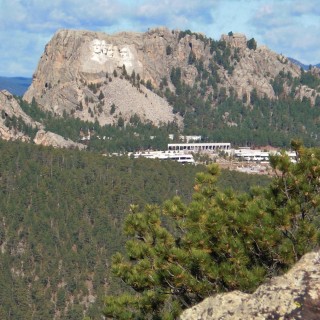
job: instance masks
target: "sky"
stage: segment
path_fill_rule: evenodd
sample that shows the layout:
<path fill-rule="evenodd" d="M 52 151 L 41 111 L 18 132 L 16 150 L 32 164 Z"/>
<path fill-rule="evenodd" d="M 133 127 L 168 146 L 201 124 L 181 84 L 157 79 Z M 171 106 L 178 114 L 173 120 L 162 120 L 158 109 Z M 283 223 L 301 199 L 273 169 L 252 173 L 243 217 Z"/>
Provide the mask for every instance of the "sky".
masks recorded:
<path fill-rule="evenodd" d="M 0 76 L 14 76 L 31 77 L 35 70 L 46 45 L 57 31 L 62 28 L 101 31 L 110 34 L 122 31 L 135 31 L 144 32 L 151 28 L 158 26 L 165 26 L 170 29 L 189 30 L 203 33 L 208 37 L 219 40 L 221 35 L 231 31 L 245 34 L 249 40 L 253 36 L 259 45 L 265 45 L 275 52 L 294 58 L 307 65 L 320 63 L 320 43 L 319 39 L 320 29 L 320 0 L 170 0 L 20 0 L 0 0 Z"/>

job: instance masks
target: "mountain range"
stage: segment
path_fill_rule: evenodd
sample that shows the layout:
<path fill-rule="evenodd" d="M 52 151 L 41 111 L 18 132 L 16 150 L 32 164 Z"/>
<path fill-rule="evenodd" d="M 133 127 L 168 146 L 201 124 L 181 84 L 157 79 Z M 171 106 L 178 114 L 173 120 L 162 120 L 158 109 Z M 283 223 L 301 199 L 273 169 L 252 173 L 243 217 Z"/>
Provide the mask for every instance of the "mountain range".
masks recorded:
<path fill-rule="evenodd" d="M 0 77 L 0 90 L 7 90 L 11 93 L 18 96 L 23 96 L 23 95 L 31 84 L 32 82 L 32 78 L 18 77 Z"/>
<path fill-rule="evenodd" d="M 320 67 L 320 63 L 313 65 L 309 64 L 309 65 L 304 64 L 301 62 L 293 58 L 289 58 L 291 57 L 287 58 L 292 62 L 296 64 L 305 70 L 307 70 L 311 67 L 315 67 L 319 68 Z"/>

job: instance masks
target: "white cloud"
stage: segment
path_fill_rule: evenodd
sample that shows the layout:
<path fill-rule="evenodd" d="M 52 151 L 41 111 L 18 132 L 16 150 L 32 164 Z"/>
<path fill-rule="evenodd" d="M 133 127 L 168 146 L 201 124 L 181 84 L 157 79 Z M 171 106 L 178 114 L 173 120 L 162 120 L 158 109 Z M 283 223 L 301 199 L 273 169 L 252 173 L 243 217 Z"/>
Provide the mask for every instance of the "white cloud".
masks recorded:
<path fill-rule="evenodd" d="M 203 32 L 208 36 L 219 38 L 221 34 L 231 31 L 244 33 L 249 37 L 255 37 L 259 44 L 266 44 L 273 50 L 299 59 L 306 63 L 320 63 L 319 45 L 317 40 L 320 26 L 320 11 L 319 0 L 310 0 L 306 1 L 296 0 L 190 0 L 89 0 L 0 0 L 0 40 L 5 50 L 0 50 L 0 75 L 31 75 L 34 71 L 46 44 L 56 31 L 61 28 L 84 29 L 102 31 L 109 33 L 125 30 L 144 31 L 151 27 L 163 25 L 173 29 L 188 29 L 198 32 Z"/>
<path fill-rule="evenodd" d="M 319 63 L 320 59 L 319 52 L 319 46 L 316 40 L 320 31 L 319 16 L 319 9 L 315 10 L 317 1 L 311 0 L 302 4 L 301 1 L 291 0 L 286 0 L 262 5 L 256 11 L 250 21 L 257 39 L 268 46 L 273 50 L 286 55 L 297 59 L 307 64 L 312 63 L 312 64 Z"/>
<path fill-rule="evenodd" d="M 150 1 L 145 1 L 132 8 L 133 9 L 131 18 L 141 24 L 150 26 L 159 25 L 165 25 L 171 28 L 189 29 L 191 24 L 197 23 L 201 25 L 212 23 L 213 19 L 211 12 L 211 10 L 217 2 L 216 0 L 203 1 L 191 0 L 187 1 L 177 0 L 165 0 L 161 1 L 155 0 Z"/>
<path fill-rule="evenodd" d="M 309 1 L 293 0 L 290 7 L 290 12 L 295 15 L 300 16 L 319 16 L 320 14 L 320 10 L 319 1 L 317 0 L 307 0 Z"/>
<path fill-rule="evenodd" d="M 43 25 L 42 29 L 37 31 L 52 31 L 57 27 L 69 27 L 92 26 L 97 27 L 101 25 L 109 25 L 110 21 L 115 23 L 118 17 L 124 12 L 123 8 L 118 2 L 110 0 L 96 0 L 86 1 L 82 0 L 78 1 L 73 0 L 59 1 L 49 1 L 35 0 L 31 1 L 15 0 L 2 0 L 2 8 L 0 12 L 1 22 L 2 27 L 9 27 L 12 29 L 22 29 L 32 31 L 36 31 L 42 23 Z"/>

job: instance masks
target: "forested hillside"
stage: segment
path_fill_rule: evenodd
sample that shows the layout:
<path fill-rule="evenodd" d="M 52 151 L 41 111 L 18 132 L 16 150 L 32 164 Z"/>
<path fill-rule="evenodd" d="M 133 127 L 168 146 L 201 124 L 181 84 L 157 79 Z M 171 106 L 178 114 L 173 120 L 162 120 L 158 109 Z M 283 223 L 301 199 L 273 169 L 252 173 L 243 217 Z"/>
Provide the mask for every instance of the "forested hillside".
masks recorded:
<path fill-rule="evenodd" d="M 117 251 L 122 251 L 125 239 L 122 230 L 122 223 L 129 210 L 130 204 L 136 204 L 142 207 L 147 203 L 159 204 L 175 195 L 179 195 L 188 203 L 191 199 L 195 174 L 204 167 L 192 166 L 184 166 L 177 163 L 140 159 L 134 160 L 127 157 L 104 157 L 98 154 L 92 153 L 35 146 L 31 144 L 0 141 L 0 270 L 0 319 L 40 320 L 47 319 L 81 319 L 85 311 L 93 319 L 101 319 L 102 298 L 107 291 L 116 292 L 120 286 L 109 277 L 111 255 Z M 241 174 L 225 172 L 221 177 L 220 184 L 223 188 L 233 185 L 240 190 L 248 190 L 248 186 L 258 183 L 266 183 L 269 179 Z"/>
<path fill-rule="evenodd" d="M 176 111 L 184 114 L 184 130 L 179 129 L 176 123 L 171 123 L 155 126 L 150 123 L 143 123 L 135 114 L 127 125 L 120 121 L 117 125 L 109 125 L 101 126 L 98 122 L 92 123 L 72 117 L 65 113 L 61 118 L 48 111 L 41 110 L 34 101 L 31 105 L 20 100 L 20 104 L 23 110 L 35 120 L 44 124 L 46 129 L 78 142 L 83 137 L 90 135 L 90 140 L 83 141 L 90 151 L 98 151 L 107 153 L 118 152 L 126 152 L 150 149 L 166 150 L 169 141 L 168 134 L 174 134 L 177 140 L 180 134 L 192 135 L 197 134 L 202 136 L 205 141 L 226 142 L 231 142 L 233 146 L 260 146 L 271 145 L 286 148 L 290 147 L 290 140 L 300 138 L 306 146 L 319 146 L 320 118 L 320 105 L 311 106 L 310 101 L 306 99 L 299 101 L 289 97 L 276 101 L 265 98 L 251 97 L 252 106 L 248 106 L 234 96 L 224 98 L 224 100 L 212 110 L 199 91 L 179 82 L 177 85 L 181 91 L 177 96 L 171 95 L 166 89 L 164 94 L 167 94 Z M 24 125 L 26 133 L 31 132 L 31 138 L 36 133 Z"/>
<path fill-rule="evenodd" d="M 216 56 L 212 60 L 209 72 L 204 66 L 202 62 L 195 59 L 189 62 L 197 67 L 198 76 L 193 86 L 187 85 L 183 80 L 181 68 L 172 68 L 170 78 L 175 87 L 175 92 L 169 91 L 167 80 L 163 80 L 159 94 L 164 95 L 173 106 L 175 112 L 184 116 L 184 134 L 199 134 L 211 141 L 227 141 L 239 146 L 252 146 L 271 145 L 281 147 L 289 147 L 291 140 L 299 138 L 308 146 L 320 146 L 320 96 L 316 96 L 316 92 L 320 92 L 320 78 L 314 75 L 310 70 L 306 72 L 302 70 L 300 77 L 293 78 L 290 73 L 281 72 L 270 82 L 277 98 L 273 99 L 266 95 L 262 96 L 254 89 L 240 97 L 233 87 L 228 88 L 224 85 L 217 72 L 218 68 L 225 68 L 226 72 L 235 61 L 229 50 L 221 45 L 223 49 L 218 44 L 216 48 Z M 316 97 L 314 105 L 309 98 L 297 99 L 296 94 L 304 85 L 317 90 L 312 94 Z M 217 61 L 217 52 L 224 57 Z"/>
<path fill-rule="evenodd" d="M 222 292 L 238 290 L 243 291 L 234 293 L 240 305 L 244 301 L 243 292 L 252 292 L 263 282 L 286 271 L 306 253 L 318 248 L 320 243 L 320 149 L 306 149 L 296 141 L 291 144 L 298 156 L 298 162 L 293 164 L 285 153 L 271 157 L 270 162 L 276 174 L 267 188 L 252 188 L 249 192 L 240 194 L 232 190 L 220 190 L 216 184 L 220 168 L 216 165 L 210 165 L 205 172 L 197 174 L 192 201 L 187 204 L 178 197 L 165 202 L 162 206 L 147 205 L 142 211 L 133 205 L 124 225 L 124 232 L 130 237 L 126 243 L 126 254 L 117 253 L 112 259 L 112 270 L 114 275 L 118 277 L 132 289 L 120 295 L 112 294 L 106 298 L 104 313 L 107 317 L 120 320 L 133 319 L 158 319 L 173 320 L 178 319 L 182 310 L 192 307 L 209 296 Z M 261 299 L 258 303 L 263 312 L 259 314 L 255 312 L 247 319 L 262 319 L 281 318 L 276 311 L 269 311 L 265 300 Z M 220 319 L 214 305 L 207 302 L 207 311 L 189 319 Z M 307 292 L 302 288 L 298 298 L 294 299 L 295 305 L 299 300 L 299 308 L 304 308 L 308 301 L 302 299 Z M 224 310 L 227 319 L 240 319 L 237 313 Z M 291 307 L 287 309 L 285 319 L 297 319 L 292 311 L 295 307 Z M 302 287 L 303 278 L 311 277 L 304 274 L 299 282 L 295 276 L 294 283 Z M 314 306 L 319 305 L 319 298 L 315 292 L 312 296 Z M 219 299 L 233 305 L 232 300 L 224 296 Z M 319 313 L 319 309 L 308 303 L 308 307 Z M 264 294 L 270 296 L 274 289 L 269 288 Z M 282 288 L 292 286 L 289 280 Z M 304 319 L 313 319 L 308 317 L 311 313 L 306 312 Z M 287 298 L 290 294 L 287 290 L 284 294 Z M 270 288 L 275 283 L 271 280 Z"/>

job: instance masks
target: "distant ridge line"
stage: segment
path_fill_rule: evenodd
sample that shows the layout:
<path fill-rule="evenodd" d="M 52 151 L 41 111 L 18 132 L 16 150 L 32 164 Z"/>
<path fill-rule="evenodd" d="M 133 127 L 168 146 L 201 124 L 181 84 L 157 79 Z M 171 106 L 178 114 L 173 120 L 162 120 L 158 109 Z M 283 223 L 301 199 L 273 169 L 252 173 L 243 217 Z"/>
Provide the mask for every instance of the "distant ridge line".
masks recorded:
<path fill-rule="evenodd" d="M 301 62 L 293 58 L 289 57 L 287 58 L 293 63 L 299 66 L 305 70 L 308 70 L 310 66 L 311 65 L 312 67 L 316 67 L 320 68 L 320 63 L 313 65 L 311 64 L 308 65 L 304 64 Z"/>
<path fill-rule="evenodd" d="M 0 90 L 7 90 L 14 95 L 21 96 L 23 96 L 32 82 L 32 78 L 24 77 L 4 77 L 0 76 Z"/>

